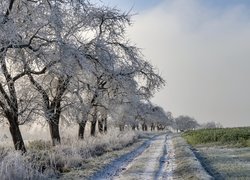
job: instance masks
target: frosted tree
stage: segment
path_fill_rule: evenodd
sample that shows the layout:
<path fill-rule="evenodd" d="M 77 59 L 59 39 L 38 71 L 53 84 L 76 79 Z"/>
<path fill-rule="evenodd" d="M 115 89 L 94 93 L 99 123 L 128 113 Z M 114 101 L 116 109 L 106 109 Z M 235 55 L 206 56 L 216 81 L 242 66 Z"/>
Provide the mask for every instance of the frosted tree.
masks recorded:
<path fill-rule="evenodd" d="M 175 128 L 178 132 L 178 130 L 181 131 L 191 130 L 194 129 L 199 126 L 199 125 L 195 119 L 188 116 L 180 116 L 176 118 L 175 119 Z"/>
<path fill-rule="evenodd" d="M 6 12 L 1 17 L 1 57 L 2 71 L 6 81 L 5 88 L 3 84 L 2 94 L 5 100 L 9 105 L 12 110 L 6 110 L 6 103 L 2 104 L 3 109 L 8 120 L 11 116 L 13 120 L 9 121 L 11 131 L 13 135 L 14 143 L 17 149 L 25 150 L 18 127 L 18 108 L 23 106 L 23 100 L 18 102 L 15 84 L 20 78 L 28 78 L 35 89 L 39 94 L 41 101 L 37 103 L 43 107 L 39 109 L 44 111 L 44 114 L 49 125 L 53 144 L 60 141 L 59 131 L 58 127 L 63 96 L 75 71 L 76 64 L 79 64 L 84 57 L 70 39 L 68 34 L 73 29 L 72 27 L 81 22 L 85 23 L 84 19 L 76 19 L 80 16 L 68 16 L 72 11 L 77 12 L 76 6 L 70 6 L 68 10 L 66 5 L 74 1 L 69 1 L 62 3 L 55 1 L 30 1 L 26 0 L 18 1 L 1 1 L 1 12 Z M 19 65 L 19 69 L 15 68 L 10 73 L 10 65 L 13 55 L 15 55 L 15 64 Z M 76 24 L 70 24 L 71 20 Z M 13 71 L 17 69 L 18 73 Z M 67 19 L 67 27 L 65 24 Z"/>
<path fill-rule="evenodd" d="M 94 62 L 94 72 L 91 72 L 93 76 L 91 81 L 87 83 L 92 91 L 92 96 L 90 103 L 92 107 L 91 114 L 92 118 L 91 123 L 92 123 L 91 134 L 95 135 L 95 129 L 98 116 L 97 112 L 102 115 L 101 119 L 105 121 L 111 105 L 122 103 L 123 99 L 139 92 L 147 98 L 152 97 L 154 91 L 163 85 L 164 81 L 154 70 L 150 63 L 144 60 L 138 48 L 131 45 L 125 35 L 126 26 L 130 24 L 130 16 L 115 9 L 112 9 L 105 7 L 93 9 L 94 11 L 92 19 L 94 19 L 92 26 L 95 30 L 92 33 L 92 39 L 87 43 L 82 42 L 86 57 Z M 98 124 L 100 124 L 99 129 L 105 128 L 100 120 Z M 131 84 L 136 83 L 132 87 Z M 101 114 L 98 110 L 101 109 Z M 78 37 L 78 42 L 80 41 Z"/>
<path fill-rule="evenodd" d="M 32 48 L 29 43 L 31 39 L 28 40 L 24 38 L 27 35 L 24 30 L 24 26 L 19 25 L 26 19 L 21 12 L 22 7 L 18 8 L 21 2 L 13 0 L 8 1 L 6 0 L 0 2 L 0 64 L 1 68 L 0 87 L 0 100 L 1 114 L 4 118 L 8 120 L 9 127 L 11 135 L 13 140 L 14 146 L 16 150 L 21 150 L 22 152 L 26 152 L 26 150 L 21 133 L 19 127 L 20 124 L 23 124 L 30 119 L 34 108 L 35 108 L 32 103 L 36 94 L 33 94 L 32 91 L 28 91 L 29 83 L 27 83 L 27 77 L 25 80 L 24 77 L 25 73 L 22 64 L 22 60 L 23 49 L 28 48 Z M 30 72 L 33 73 L 38 73 L 36 72 Z"/>
<path fill-rule="evenodd" d="M 163 108 L 158 106 L 154 106 L 152 109 L 151 118 L 152 119 L 151 126 L 151 130 L 155 130 L 156 127 L 157 129 L 158 130 L 163 130 L 168 126 L 172 126 L 173 122 L 173 118 L 171 112 L 165 112 Z"/>
<path fill-rule="evenodd" d="M 201 128 L 209 129 L 216 128 L 222 128 L 222 125 L 219 123 L 217 123 L 213 121 L 209 122 L 206 123 L 201 125 Z"/>
<path fill-rule="evenodd" d="M 99 7 L 92 5 L 86 1 L 72 0 L 66 0 L 62 1 L 54 0 L 47 1 L 41 0 L 37 0 L 33 1 L 29 0 L 5 0 L 0 3 L 0 7 L 2 14 L 0 14 L 0 62 L 2 73 L 0 89 L 1 97 L 0 105 L 4 116 L 9 122 L 15 148 L 25 152 L 25 148 L 19 128 L 20 122 L 17 117 L 22 117 L 22 123 L 27 119 L 31 119 L 32 112 L 42 113 L 49 125 L 52 142 L 53 146 L 60 142 L 60 138 L 59 125 L 61 114 L 69 106 L 72 112 L 74 105 L 79 108 L 74 108 L 74 110 L 82 111 L 77 119 L 80 126 L 90 114 L 92 116 L 93 128 L 99 113 L 101 119 L 105 120 L 112 104 L 119 103 L 124 103 L 116 99 L 125 99 L 133 94 L 132 91 L 138 93 L 146 99 L 152 97 L 153 93 L 164 84 L 164 80 L 155 72 L 151 64 L 144 59 L 138 48 L 130 44 L 125 33 L 126 26 L 130 24 L 130 15 L 126 13 L 121 13 L 119 10 L 107 7 Z M 20 84 L 29 80 L 27 86 L 23 87 Z M 78 103 L 74 103 L 68 99 L 74 97 Z M 17 90 L 26 93 L 17 94 Z M 131 90 L 131 83 L 127 82 L 135 83 Z M 86 85 L 90 86 L 86 92 Z M 88 95 L 88 99 L 82 98 Z M 14 70 L 10 68 L 16 66 Z M 76 83 L 80 86 L 76 88 Z"/>

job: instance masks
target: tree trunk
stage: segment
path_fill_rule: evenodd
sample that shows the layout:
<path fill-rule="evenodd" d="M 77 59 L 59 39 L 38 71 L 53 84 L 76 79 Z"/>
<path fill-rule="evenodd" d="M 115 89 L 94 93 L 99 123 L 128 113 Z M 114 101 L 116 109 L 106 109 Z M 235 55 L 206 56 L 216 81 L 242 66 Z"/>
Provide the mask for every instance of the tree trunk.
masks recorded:
<path fill-rule="evenodd" d="M 148 130 L 147 125 L 148 124 L 144 123 L 142 125 L 142 129 L 143 131 L 147 131 Z"/>
<path fill-rule="evenodd" d="M 155 130 L 155 124 L 153 122 L 151 125 L 151 131 Z"/>
<path fill-rule="evenodd" d="M 91 125 L 91 129 L 90 134 L 91 136 L 95 136 L 96 134 L 96 130 L 97 116 L 97 107 L 95 107 L 97 106 L 93 107 L 93 111 Z"/>
<path fill-rule="evenodd" d="M 9 120 L 9 124 L 10 124 L 9 128 L 12 138 L 14 144 L 15 150 L 19 150 L 23 152 L 21 153 L 25 153 L 26 151 L 25 145 L 23 140 L 19 126 L 17 122 L 17 120 L 9 119 L 7 120 Z"/>
<path fill-rule="evenodd" d="M 86 123 L 86 121 L 82 121 L 84 122 L 80 122 L 79 125 L 78 138 L 80 139 L 84 139 L 84 135 Z"/>
<path fill-rule="evenodd" d="M 94 121 L 94 118 L 91 122 L 91 136 L 95 136 L 96 132 L 96 124 L 97 120 L 95 119 Z"/>
<path fill-rule="evenodd" d="M 104 120 L 104 132 L 107 133 L 107 116 Z"/>
<path fill-rule="evenodd" d="M 53 146 L 57 145 L 61 143 L 61 140 L 59 130 L 59 118 L 58 121 L 54 119 L 54 120 L 49 121 L 49 128 L 52 142 L 52 146 Z"/>
<path fill-rule="evenodd" d="M 104 131 L 104 119 L 100 119 L 99 121 L 98 119 L 98 129 L 100 133 L 103 133 Z"/>
<path fill-rule="evenodd" d="M 119 125 L 119 127 L 120 131 L 124 131 L 124 125 Z"/>
<path fill-rule="evenodd" d="M 12 138 L 15 149 L 18 150 L 22 151 L 22 153 L 25 153 L 26 151 L 25 145 L 22 137 L 18 122 L 18 107 L 17 96 L 15 86 L 15 84 L 11 75 L 7 66 L 7 60 L 5 58 L 6 52 L 7 54 L 7 49 L 3 48 L 0 53 L 0 66 L 1 72 L 4 76 L 7 84 L 3 83 L 4 78 L 1 78 L 0 86 L 1 88 L 1 100 L 0 100 L 2 111 L 3 109 L 4 114 L 7 119 L 9 123 L 9 128 Z M 7 11 L 5 15 L 7 17 L 9 14 L 12 8 L 14 1 L 12 1 L 14 0 L 10 1 L 9 9 Z M 5 84 L 8 88 L 8 90 L 4 88 Z M 5 105 L 4 101 L 8 102 Z"/>

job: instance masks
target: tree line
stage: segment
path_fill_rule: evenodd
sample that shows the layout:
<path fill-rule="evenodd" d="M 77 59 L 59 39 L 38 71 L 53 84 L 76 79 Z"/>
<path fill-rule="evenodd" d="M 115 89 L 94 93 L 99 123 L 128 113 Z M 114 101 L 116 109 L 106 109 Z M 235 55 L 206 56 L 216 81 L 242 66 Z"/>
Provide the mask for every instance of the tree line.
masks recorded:
<path fill-rule="evenodd" d="M 0 2 L 0 110 L 2 122 L 7 120 L 15 149 L 26 153 L 26 149 L 19 126 L 34 121 L 46 121 L 49 126 L 52 144 L 55 145 L 61 142 L 59 127 L 60 119 L 63 118 L 79 124 L 79 138 L 84 138 L 84 132 L 87 121 L 91 122 L 91 135 L 95 135 L 97 121 L 99 132 L 107 132 L 107 117 L 116 118 L 114 123 L 118 123 L 122 131 L 127 121 L 135 129 L 139 122 L 142 122 L 144 130 L 147 128 L 146 124 L 152 119 L 166 122 L 167 115 L 162 108 L 156 107 L 150 103 L 150 99 L 157 90 L 163 86 L 165 82 L 150 63 L 144 58 L 139 48 L 133 45 L 126 36 L 126 27 L 131 24 L 131 17 L 129 13 L 124 13 L 117 9 L 100 5 L 96 5 L 84 0 L 4 0 Z M 158 125 L 163 122 L 153 122 Z"/>

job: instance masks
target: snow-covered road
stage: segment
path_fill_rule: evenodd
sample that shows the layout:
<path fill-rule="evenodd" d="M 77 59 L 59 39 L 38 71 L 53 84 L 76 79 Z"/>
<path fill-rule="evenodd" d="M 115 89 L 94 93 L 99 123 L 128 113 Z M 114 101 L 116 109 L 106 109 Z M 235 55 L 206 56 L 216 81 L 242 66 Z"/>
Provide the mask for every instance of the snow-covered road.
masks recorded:
<path fill-rule="evenodd" d="M 129 153 L 124 155 L 119 158 L 115 160 L 98 172 L 91 177 L 91 179 L 108 179 L 123 180 L 142 179 L 146 180 L 157 179 L 172 179 L 172 172 L 174 168 L 174 151 L 171 139 L 171 135 L 166 134 L 162 135 L 158 135 L 142 144 L 141 146 Z"/>

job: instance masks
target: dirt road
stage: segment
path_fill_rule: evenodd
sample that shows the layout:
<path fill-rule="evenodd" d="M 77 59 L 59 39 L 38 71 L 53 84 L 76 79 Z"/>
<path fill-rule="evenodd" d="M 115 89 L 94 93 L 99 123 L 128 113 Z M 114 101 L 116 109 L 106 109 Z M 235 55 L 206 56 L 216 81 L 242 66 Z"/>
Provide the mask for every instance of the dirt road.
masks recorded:
<path fill-rule="evenodd" d="M 106 179 L 123 180 L 142 179 L 146 180 L 157 179 L 172 179 L 172 172 L 174 168 L 174 152 L 172 143 L 171 139 L 171 135 L 165 134 L 156 136 L 150 140 L 147 141 L 138 148 L 131 152 L 117 159 L 107 166 L 102 170 L 96 173 L 91 179 Z"/>

